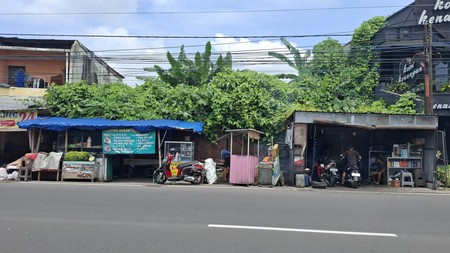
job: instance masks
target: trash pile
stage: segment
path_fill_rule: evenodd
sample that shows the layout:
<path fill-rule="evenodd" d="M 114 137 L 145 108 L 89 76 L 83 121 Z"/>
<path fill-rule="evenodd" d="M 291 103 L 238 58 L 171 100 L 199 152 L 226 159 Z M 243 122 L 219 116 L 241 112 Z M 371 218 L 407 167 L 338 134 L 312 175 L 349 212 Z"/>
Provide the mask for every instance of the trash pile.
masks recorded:
<path fill-rule="evenodd" d="M 14 170 L 10 173 L 9 174 L 7 168 L 1 167 L 0 168 L 0 181 L 17 181 L 18 179 L 18 171 L 16 170 Z"/>

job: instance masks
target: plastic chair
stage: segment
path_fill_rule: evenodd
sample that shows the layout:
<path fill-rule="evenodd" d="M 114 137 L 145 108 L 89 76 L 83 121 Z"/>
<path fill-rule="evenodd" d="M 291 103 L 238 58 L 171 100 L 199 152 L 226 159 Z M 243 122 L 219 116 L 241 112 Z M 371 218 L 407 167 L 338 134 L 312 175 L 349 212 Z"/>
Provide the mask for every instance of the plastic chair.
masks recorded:
<path fill-rule="evenodd" d="M 402 172 L 401 175 L 401 187 L 408 186 L 414 187 L 414 181 L 412 173 L 408 172 Z"/>

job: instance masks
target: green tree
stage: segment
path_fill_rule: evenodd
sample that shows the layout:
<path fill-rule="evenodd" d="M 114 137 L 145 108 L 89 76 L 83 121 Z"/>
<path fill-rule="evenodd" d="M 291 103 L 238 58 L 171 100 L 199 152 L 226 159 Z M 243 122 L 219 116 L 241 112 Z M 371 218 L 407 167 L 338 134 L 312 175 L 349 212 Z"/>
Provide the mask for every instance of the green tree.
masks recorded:
<path fill-rule="evenodd" d="M 283 54 L 271 51 L 267 54 L 278 59 L 283 62 L 287 63 L 289 66 L 297 71 L 297 75 L 293 74 L 282 74 L 274 75 L 277 77 L 283 79 L 294 79 L 298 78 L 298 76 L 307 70 L 307 60 L 311 54 L 310 50 L 308 50 L 302 55 L 301 51 L 299 50 L 283 37 L 281 37 L 281 40 L 286 47 L 293 56 L 294 60 L 293 61 L 287 56 Z"/>
<path fill-rule="evenodd" d="M 185 52 L 184 45 L 180 46 L 180 52 L 177 59 L 169 52 L 167 52 L 167 58 L 171 67 L 167 70 L 156 64 L 153 68 L 145 68 L 145 71 L 156 72 L 160 79 L 174 87 L 180 84 L 184 84 L 192 86 L 200 86 L 209 83 L 216 74 L 222 71 L 230 70 L 232 67 L 232 58 L 230 53 L 228 52 L 225 57 L 219 56 L 215 64 L 211 60 L 211 43 L 207 42 L 205 46 L 205 52 L 203 53 L 197 52 L 193 61 L 188 58 Z"/>
<path fill-rule="evenodd" d="M 386 21 L 386 17 L 379 16 L 375 16 L 369 20 L 363 22 L 359 27 L 355 29 L 352 37 L 350 53 L 348 60 L 349 60 L 349 64 L 354 64 L 359 65 L 370 64 L 374 63 L 372 61 L 375 57 L 371 40 L 376 33 L 385 27 Z"/>
<path fill-rule="evenodd" d="M 333 76 L 342 72 L 347 60 L 347 56 L 342 45 L 338 41 L 331 38 L 329 38 L 315 45 L 312 50 L 313 58 L 310 63 L 309 66 L 313 74 L 322 75 L 328 74 Z"/>
<path fill-rule="evenodd" d="M 388 107 L 389 113 L 398 114 L 416 114 L 418 113 L 416 109 L 416 102 L 418 98 L 418 95 L 414 93 L 410 92 L 406 92 L 406 93 L 400 95 L 400 97 L 398 101 L 394 104 Z"/>
<path fill-rule="evenodd" d="M 50 111 L 52 115 L 73 118 L 78 118 L 87 117 L 85 118 L 101 117 L 109 119 L 136 119 L 146 117 L 141 113 L 145 111 L 145 107 L 134 89 L 122 83 L 116 83 L 100 85 L 90 85 L 84 82 L 69 84 L 61 86 L 51 86 L 44 97 L 45 105 Z"/>
<path fill-rule="evenodd" d="M 138 93 L 142 95 L 146 109 L 151 112 L 153 118 L 159 118 L 174 119 L 188 121 L 205 121 L 210 111 L 210 100 L 212 91 L 205 86 L 198 87 L 181 84 L 175 87 L 154 78 L 152 81 L 148 80 L 145 84 L 136 88 Z"/>
<path fill-rule="evenodd" d="M 274 77 L 269 75 L 252 71 L 234 71 L 218 74 L 212 81 L 209 86 L 213 92 L 211 100 L 211 112 L 206 119 L 205 132 L 212 137 L 227 129 L 238 128 L 252 128 L 260 130 L 266 133 L 266 136 L 274 136 L 280 129 L 284 114 L 286 112 L 289 98 L 288 85 Z"/>

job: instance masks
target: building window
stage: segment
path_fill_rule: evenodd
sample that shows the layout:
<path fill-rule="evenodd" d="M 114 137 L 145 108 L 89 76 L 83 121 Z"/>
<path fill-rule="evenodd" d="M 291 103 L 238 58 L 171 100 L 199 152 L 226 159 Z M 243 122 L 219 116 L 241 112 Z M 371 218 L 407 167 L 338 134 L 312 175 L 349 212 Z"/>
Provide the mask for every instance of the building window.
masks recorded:
<path fill-rule="evenodd" d="M 26 82 L 25 73 L 25 67 L 23 66 L 9 66 L 8 69 L 8 84 L 12 86 L 21 87 L 25 87 Z"/>

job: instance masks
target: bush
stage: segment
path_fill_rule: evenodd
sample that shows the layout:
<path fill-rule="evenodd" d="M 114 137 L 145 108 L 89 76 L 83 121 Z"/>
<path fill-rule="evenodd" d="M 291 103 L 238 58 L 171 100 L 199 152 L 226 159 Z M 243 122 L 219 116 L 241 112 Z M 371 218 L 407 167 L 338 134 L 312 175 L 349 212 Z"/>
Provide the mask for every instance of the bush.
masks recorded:
<path fill-rule="evenodd" d="M 64 156 L 64 161 L 88 161 L 89 159 L 89 153 L 85 151 L 68 151 Z"/>
<path fill-rule="evenodd" d="M 446 170 L 445 166 L 437 166 L 437 179 L 441 182 L 446 186 L 450 186 L 450 165 L 449 165 Z M 447 176 L 445 175 L 447 172 Z"/>

